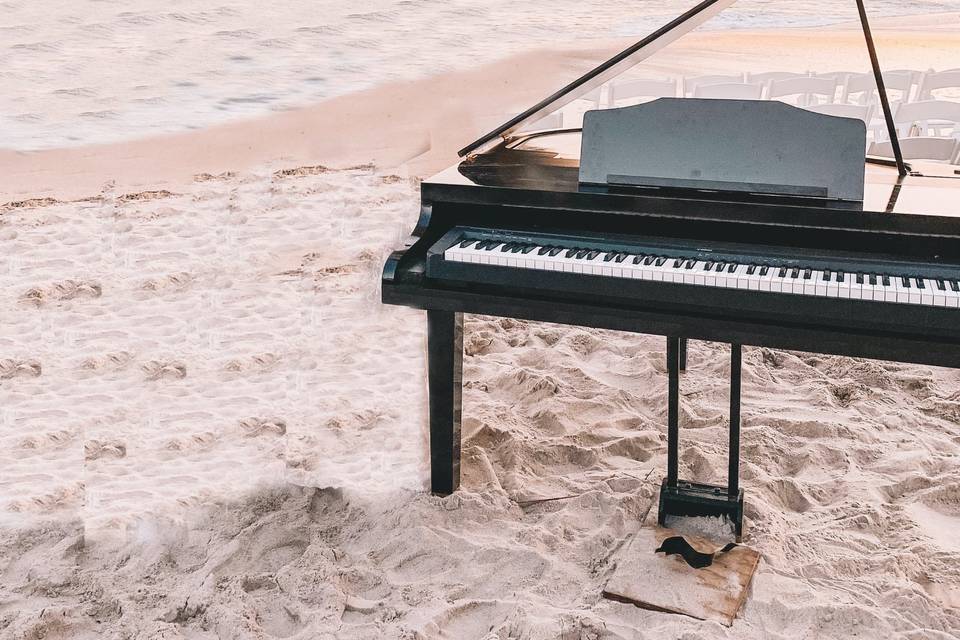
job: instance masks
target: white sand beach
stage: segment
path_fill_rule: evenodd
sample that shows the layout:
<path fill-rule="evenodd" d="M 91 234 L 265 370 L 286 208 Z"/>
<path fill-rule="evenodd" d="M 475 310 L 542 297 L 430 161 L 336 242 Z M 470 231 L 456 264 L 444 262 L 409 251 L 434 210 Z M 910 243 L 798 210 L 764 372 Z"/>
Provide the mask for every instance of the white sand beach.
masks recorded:
<path fill-rule="evenodd" d="M 604 600 L 600 596 L 617 550 L 652 516 L 666 454 L 664 339 L 472 315 L 467 318 L 464 361 L 463 486 L 446 499 L 426 494 L 424 314 L 379 304 L 379 276 L 385 255 L 401 244 L 418 216 L 419 181 L 451 163 L 485 117 L 522 109 L 618 49 L 613 42 L 574 49 L 527 52 L 470 70 L 380 86 L 269 116 L 140 140 L 39 151 L 0 151 L 0 638 L 603 639 L 959 638 L 960 614 L 960 373 L 954 370 L 746 347 L 744 359 L 742 474 L 747 506 L 744 542 L 763 554 L 750 596 L 733 628 Z M 694 341 L 682 386 L 681 475 L 719 483 L 726 472 L 727 351 L 723 345 Z M 665 72 L 750 70 L 747 53 L 770 46 L 764 39 L 821 39 L 823 64 L 859 59 L 863 36 L 842 26 L 771 34 L 705 33 L 681 42 L 658 68 Z M 960 52 L 960 13 L 876 25 L 889 67 L 951 66 L 947 52 Z M 811 64 L 809 57 L 791 60 L 797 70 Z M 716 55 L 732 45 L 743 57 Z M 791 70 L 789 55 L 776 68 Z"/>

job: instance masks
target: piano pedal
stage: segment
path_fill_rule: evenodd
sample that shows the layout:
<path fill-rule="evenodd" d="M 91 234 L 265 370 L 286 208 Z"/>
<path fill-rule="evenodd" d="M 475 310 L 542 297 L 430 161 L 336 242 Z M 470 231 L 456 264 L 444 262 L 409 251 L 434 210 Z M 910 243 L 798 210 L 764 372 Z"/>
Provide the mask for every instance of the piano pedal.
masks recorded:
<path fill-rule="evenodd" d="M 744 491 L 739 486 L 740 433 L 742 362 L 742 345 L 731 343 L 729 449 L 728 454 L 728 487 L 678 480 L 679 460 L 679 374 L 685 355 L 686 338 L 667 337 L 668 389 L 668 417 L 667 472 L 661 486 L 659 502 L 658 523 L 665 527 L 667 515 L 695 517 L 700 516 L 726 516 L 733 524 L 737 542 L 741 541 L 742 533 Z"/>
<path fill-rule="evenodd" d="M 736 541 L 741 543 L 742 533 L 744 491 L 740 488 L 735 495 L 729 495 L 727 487 L 680 480 L 676 486 L 670 486 L 665 477 L 661 486 L 659 501 L 658 524 L 666 527 L 666 516 L 707 517 L 726 517 L 734 527 Z"/>

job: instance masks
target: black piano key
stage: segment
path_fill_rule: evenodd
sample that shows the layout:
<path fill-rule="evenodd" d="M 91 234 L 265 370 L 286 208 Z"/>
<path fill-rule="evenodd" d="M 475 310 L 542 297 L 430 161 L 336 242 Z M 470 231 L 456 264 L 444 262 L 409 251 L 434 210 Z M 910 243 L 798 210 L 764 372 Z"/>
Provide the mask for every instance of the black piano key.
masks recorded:
<path fill-rule="evenodd" d="M 622 263 L 626 258 L 628 254 L 624 253 L 620 253 L 614 258 L 615 262 L 620 263 Z"/>
<path fill-rule="evenodd" d="M 547 254 L 551 247 L 547 246 L 542 246 L 538 251 L 538 255 L 542 256 Z"/>
<path fill-rule="evenodd" d="M 755 273 L 756 269 L 756 265 L 749 265 L 746 271 L 747 275 L 752 275 Z"/>
<path fill-rule="evenodd" d="M 778 273 L 778 277 L 781 278 L 785 278 L 787 275 L 787 268 L 785 267 L 781 267 Z"/>
<path fill-rule="evenodd" d="M 681 258 L 676 258 L 673 265 L 674 268 L 679 268 L 683 263 L 685 261 Z"/>
<path fill-rule="evenodd" d="M 712 270 L 714 266 L 714 262 L 706 262 L 704 268 L 704 270 L 708 272 Z"/>
<path fill-rule="evenodd" d="M 825 282 L 829 282 L 831 278 L 831 273 L 832 272 L 824 270 L 826 271 L 823 271 L 822 280 Z"/>
<path fill-rule="evenodd" d="M 922 278 L 915 278 L 915 283 L 917 287 L 918 288 L 922 290 L 926 288 L 924 282 Z"/>
<path fill-rule="evenodd" d="M 901 278 L 901 283 L 904 288 L 910 288 L 910 281 L 909 277 L 903 276 Z"/>
<path fill-rule="evenodd" d="M 527 246 L 521 243 L 517 243 L 511 250 L 511 253 L 519 253 Z"/>
<path fill-rule="evenodd" d="M 695 260 L 689 260 L 684 264 L 684 268 L 688 270 L 693 268 L 696 262 Z"/>
<path fill-rule="evenodd" d="M 716 272 L 720 273 L 721 272 L 725 269 L 726 269 L 726 263 L 718 262 L 716 265 Z"/>
<path fill-rule="evenodd" d="M 607 252 L 604 256 L 603 260 L 604 262 L 608 262 L 612 261 L 615 256 L 617 255 L 616 252 Z"/>
<path fill-rule="evenodd" d="M 938 279 L 937 281 L 936 279 L 936 283 L 938 290 L 942 291 L 946 291 L 946 286 L 944 281 L 942 279 Z"/>
<path fill-rule="evenodd" d="M 797 279 L 800 275 L 800 269 L 798 268 L 793 268 L 790 274 L 790 278 L 793 279 Z"/>
<path fill-rule="evenodd" d="M 760 274 L 761 276 L 765 276 L 767 275 L 769 271 L 769 267 L 767 265 L 763 265 L 760 270 Z"/>
<path fill-rule="evenodd" d="M 959 282 L 955 280 L 951 280 L 950 282 L 950 286 L 953 292 L 960 292 L 960 282 Z"/>
<path fill-rule="evenodd" d="M 654 262 L 656 258 L 653 256 L 647 256 L 644 260 L 643 264 L 648 266 L 650 265 Z"/>
<path fill-rule="evenodd" d="M 501 246 L 500 246 L 499 250 L 502 252 L 511 252 L 516 245 L 516 243 L 506 243 Z"/>
<path fill-rule="evenodd" d="M 734 273 L 739 266 L 739 265 L 735 263 L 732 263 L 727 266 L 727 272 L 730 273 Z"/>
<path fill-rule="evenodd" d="M 892 285 L 891 284 L 890 277 L 887 275 L 883 275 L 881 279 L 882 284 L 884 287 L 888 287 Z"/>
<path fill-rule="evenodd" d="M 642 255 L 635 255 L 632 261 L 633 264 L 639 264 L 644 260 L 644 256 Z"/>
<path fill-rule="evenodd" d="M 589 260 L 593 260 L 597 258 L 600 254 L 600 251 L 593 250 L 588 253 L 586 257 Z"/>
<path fill-rule="evenodd" d="M 556 256 L 564 250 L 560 247 L 554 247 L 549 250 L 549 255 L 550 257 L 554 257 Z"/>
<path fill-rule="evenodd" d="M 520 252 L 524 254 L 528 254 L 534 250 L 535 246 L 536 245 L 526 245 L 526 246 L 521 247 Z"/>
<path fill-rule="evenodd" d="M 864 274 L 860 273 L 856 274 L 856 284 L 860 284 L 860 285 L 864 284 Z"/>
<path fill-rule="evenodd" d="M 808 268 L 804 270 L 803 277 L 804 280 L 810 280 L 812 277 L 812 270 Z"/>
<path fill-rule="evenodd" d="M 842 272 L 837 272 L 836 277 L 836 281 L 839 283 L 843 283 L 845 280 L 845 274 Z"/>
<path fill-rule="evenodd" d="M 463 239 L 459 244 L 460 249 L 461 248 L 465 248 L 477 241 L 470 239 Z"/>
<path fill-rule="evenodd" d="M 576 259 L 581 259 L 585 258 L 588 253 L 590 253 L 590 249 L 581 249 L 575 255 Z"/>
<path fill-rule="evenodd" d="M 574 248 L 570 248 L 572 249 L 567 250 L 565 254 L 566 259 L 567 258 L 571 258 L 575 256 L 579 250 L 580 249 Z"/>
<path fill-rule="evenodd" d="M 877 276 L 872 274 L 868 276 L 868 281 L 871 286 L 876 286 L 877 284 Z"/>
<path fill-rule="evenodd" d="M 663 257 L 657 257 L 655 261 L 656 266 L 660 267 L 663 266 L 667 259 Z"/>

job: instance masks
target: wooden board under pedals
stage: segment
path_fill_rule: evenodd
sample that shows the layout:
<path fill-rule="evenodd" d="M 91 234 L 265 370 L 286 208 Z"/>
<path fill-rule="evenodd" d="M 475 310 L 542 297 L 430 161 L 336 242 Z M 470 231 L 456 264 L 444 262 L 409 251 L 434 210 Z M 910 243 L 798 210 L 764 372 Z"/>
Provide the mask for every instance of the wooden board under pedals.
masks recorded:
<path fill-rule="evenodd" d="M 643 527 L 628 544 L 617 553 L 615 569 L 603 592 L 604 597 L 648 609 L 686 615 L 703 620 L 713 620 L 730 627 L 746 598 L 760 558 L 760 552 L 740 544 L 727 551 L 718 553 L 724 546 L 699 537 L 683 534 L 682 536 L 696 552 L 715 554 L 710 565 L 698 569 L 690 566 L 680 554 L 669 555 L 656 551 L 666 539 L 682 535 L 670 529 L 658 527 Z"/>

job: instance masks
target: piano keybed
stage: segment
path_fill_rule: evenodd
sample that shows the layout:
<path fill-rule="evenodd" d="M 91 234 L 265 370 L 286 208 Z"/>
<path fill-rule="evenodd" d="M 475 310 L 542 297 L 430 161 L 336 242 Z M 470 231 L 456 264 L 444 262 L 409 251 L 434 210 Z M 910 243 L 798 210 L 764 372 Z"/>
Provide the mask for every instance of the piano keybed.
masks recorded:
<path fill-rule="evenodd" d="M 541 240 L 498 238 L 473 238 L 462 235 L 442 253 L 445 260 L 453 262 L 661 282 L 698 286 L 913 305 L 960 308 L 960 276 L 955 273 L 918 273 L 913 271 L 891 270 L 888 265 L 843 265 L 811 258 L 804 260 L 785 260 L 772 256 L 749 256 L 718 253 L 703 257 L 702 252 L 655 245 L 616 249 L 582 242 L 567 247 L 547 238 Z"/>

